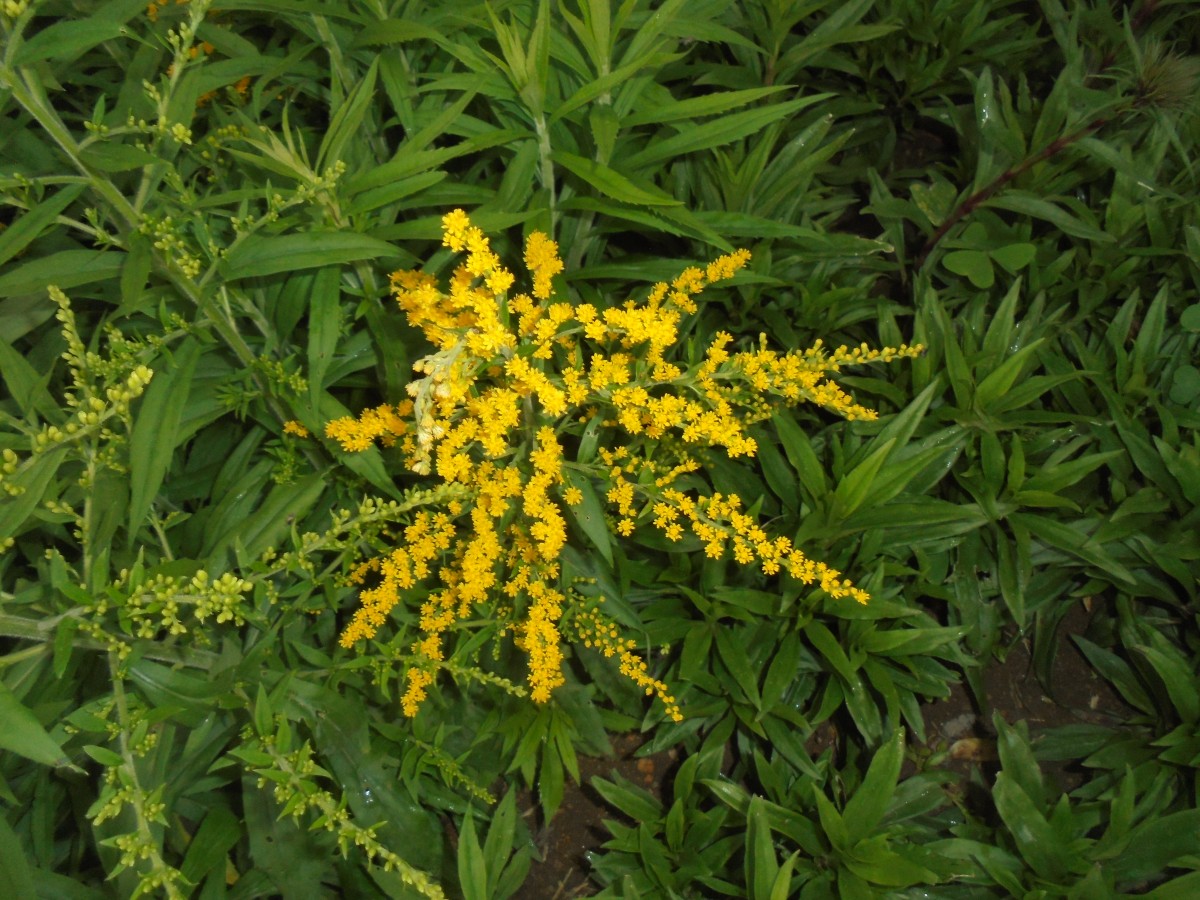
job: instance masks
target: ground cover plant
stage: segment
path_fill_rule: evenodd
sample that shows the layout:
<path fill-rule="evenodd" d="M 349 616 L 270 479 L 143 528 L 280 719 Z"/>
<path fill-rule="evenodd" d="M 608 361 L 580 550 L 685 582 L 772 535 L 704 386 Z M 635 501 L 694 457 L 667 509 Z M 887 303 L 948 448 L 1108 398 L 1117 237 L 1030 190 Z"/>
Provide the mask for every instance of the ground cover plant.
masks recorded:
<path fill-rule="evenodd" d="M 63 2 L 0 3 L 0 843 L 1 893 L 16 897 L 1021 897 L 1194 896 L 1200 889 L 1200 654 L 1196 572 L 1200 570 L 1200 214 L 1196 204 L 1200 28 L 1193 4 L 981 0 L 418 2 Z M 552 835 L 587 802 L 605 808 L 581 849 L 555 855 Z M 616 743 L 661 766 L 650 785 L 603 764 Z"/>

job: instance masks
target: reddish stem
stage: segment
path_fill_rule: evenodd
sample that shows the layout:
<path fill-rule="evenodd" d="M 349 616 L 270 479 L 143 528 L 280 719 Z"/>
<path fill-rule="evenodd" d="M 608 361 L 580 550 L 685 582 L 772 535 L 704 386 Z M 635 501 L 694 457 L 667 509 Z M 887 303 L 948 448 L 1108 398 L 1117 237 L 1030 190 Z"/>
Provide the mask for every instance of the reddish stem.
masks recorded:
<path fill-rule="evenodd" d="M 989 184 L 966 199 L 946 218 L 926 243 L 915 262 L 915 268 L 920 270 L 929 254 L 951 228 L 989 199 L 1003 187 L 1037 164 L 1055 155 L 1071 144 L 1097 131 L 1110 121 L 1110 117 L 1106 116 L 1096 119 L 1074 132 L 1056 139 L 1033 156 L 1027 158 L 1018 165 L 1007 170 Z"/>

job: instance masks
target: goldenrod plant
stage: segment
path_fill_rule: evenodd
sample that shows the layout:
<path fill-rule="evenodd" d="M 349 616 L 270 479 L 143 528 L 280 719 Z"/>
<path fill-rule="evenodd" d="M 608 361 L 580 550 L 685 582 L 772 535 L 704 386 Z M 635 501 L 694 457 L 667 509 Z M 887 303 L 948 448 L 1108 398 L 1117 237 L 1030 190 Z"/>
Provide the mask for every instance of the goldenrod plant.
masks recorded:
<path fill-rule="evenodd" d="M 811 349 L 786 353 L 768 348 L 765 334 L 757 348 L 730 353 L 731 334 L 720 332 L 690 359 L 679 345 L 682 318 L 696 312 L 702 291 L 737 274 L 751 255 L 743 249 L 654 285 L 645 298 L 602 309 L 561 296 L 553 281 L 564 269 L 555 242 L 536 230 L 526 240 L 524 258 L 531 283 L 528 292 L 511 292 L 516 280 L 461 208 L 443 217 L 444 246 L 466 255 L 443 291 L 427 273 L 400 270 L 391 275 L 394 296 L 409 320 L 437 350 L 417 360 L 406 398 L 327 423 L 324 433 L 352 453 L 377 442 L 400 452 L 409 471 L 467 489 L 440 512 L 423 511 L 403 530 L 404 543 L 358 564 L 350 578 L 355 584 L 372 581 L 340 639 L 347 648 L 374 637 L 399 603 L 418 607 L 421 638 L 414 643 L 402 708 L 414 716 L 446 655 L 446 638 L 458 629 L 486 629 L 498 637 L 510 634 L 528 659 L 530 699 L 543 704 L 562 683 L 564 636 L 619 658 L 621 672 L 664 704 L 668 716 L 679 722 L 683 715 L 675 698 L 599 609 L 603 596 L 585 597 L 571 586 L 580 573 L 563 570 L 569 515 L 596 551 L 611 559 L 610 539 L 654 527 L 675 543 L 690 535 L 710 558 L 732 553 L 736 562 L 819 586 L 829 597 L 866 603 L 869 595 L 822 562 L 812 560 L 785 535 L 771 535 L 741 496 L 716 492 L 703 479 L 704 460 L 715 451 L 737 459 L 757 451 L 747 427 L 780 409 L 807 401 L 850 420 L 876 418 L 830 380 L 843 367 L 919 355 L 921 347 Z"/>

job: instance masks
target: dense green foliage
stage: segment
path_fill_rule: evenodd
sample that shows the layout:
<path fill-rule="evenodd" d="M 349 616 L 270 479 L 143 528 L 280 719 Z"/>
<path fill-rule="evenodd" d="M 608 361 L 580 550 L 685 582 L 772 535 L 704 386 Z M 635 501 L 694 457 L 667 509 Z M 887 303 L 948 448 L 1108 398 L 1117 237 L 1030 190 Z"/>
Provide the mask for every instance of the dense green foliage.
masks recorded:
<path fill-rule="evenodd" d="M 0 895 L 16 897 L 520 897 L 538 835 L 579 775 L 578 754 L 604 754 L 612 734 L 642 732 L 647 753 L 679 746 L 683 761 L 660 797 L 617 779 L 592 783 L 614 810 L 610 840 L 590 856 L 596 890 L 608 897 L 1162 897 L 1200 895 L 1200 513 L 1200 226 L 1197 95 L 1200 11 L 1188 2 L 949 0 L 588 0 L 419 3 L 414 0 L 221 0 L 217 3 L 3 1 L 0 15 L 0 727 Z M 567 264 L 558 291 L 604 310 L 737 246 L 752 250 L 750 266 L 705 298 L 684 333 L 696 349 L 726 329 L 744 349 L 767 333 L 774 347 L 925 344 L 923 357 L 838 378 L 879 420 L 847 422 L 805 406 L 755 425 L 756 457 L 710 456 L 711 488 L 747 497 L 773 529 L 871 591 L 865 606 L 637 530 L 602 555 L 578 526 L 565 553 L 677 698 L 684 721 L 672 722 L 597 652 L 574 651 L 548 704 L 520 696 L 521 654 L 481 649 L 483 632 L 467 621 L 454 637 L 475 663 L 438 682 L 414 719 L 399 710 L 407 646 L 338 647 L 357 592 L 346 579 L 356 559 L 390 545 L 426 499 L 397 452 L 347 454 L 320 434 L 325 421 L 400 398 L 426 345 L 389 298 L 387 273 L 399 268 L 449 272 L 439 221 L 454 206 L 467 209 L 503 259 L 516 261 L 529 231 L 550 233 Z M 1023 644 L 1048 694 L 1064 618 L 1087 605 L 1088 632 L 1069 637 L 1119 706 L 1088 723 L 1047 729 L 994 713 L 983 673 Z M 998 756 L 961 783 L 925 710 L 963 681 Z M 286 421 L 303 422 L 316 438 L 284 434 Z M 1048 767 L 1073 774 L 1065 794 Z"/>

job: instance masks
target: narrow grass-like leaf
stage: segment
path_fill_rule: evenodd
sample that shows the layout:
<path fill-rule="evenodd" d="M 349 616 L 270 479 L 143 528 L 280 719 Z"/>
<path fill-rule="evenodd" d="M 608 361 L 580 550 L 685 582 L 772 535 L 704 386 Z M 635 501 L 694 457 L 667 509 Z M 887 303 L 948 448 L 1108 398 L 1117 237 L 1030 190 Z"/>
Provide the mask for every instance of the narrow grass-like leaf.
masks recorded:
<path fill-rule="evenodd" d="M 54 284 L 65 290 L 82 285 L 113 279 L 119 275 L 125 258 L 125 253 L 112 250 L 103 251 L 87 250 L 64 250 L 26 262 L 12 269 L 0 277 L 0 297 L 10 297 L 18 295 L 44 292 L 47 284 Z"/>
<path fill-rule="evenodd" d="M 491 895 L 488 890 L 489 873 L 487 863 L 476 833 L 472 811 L 468 809 L 459 833 L 457 857 L 457 871 L 464 900 L 487 900 Z"/>
<path fill-rule="evenodd" d="M 35 413 L 52 422 L 61 421 L 62 414 L 57 403 L 46 388 L 49 376 L 40 376 L 31 364 L 6 341 L 0 339 L 0 375 L 12 398 L 17 404 L 23 416 L 30 418 Z"/>
<path fill-rule="evenodd" d="M 986 410 L 1012 387 L 1028 363 L 1030 357 L 1038 347 L 1042 345 L 1045 339 L 1038 339 L 1024 346 L 998 366 L 978 383 L 975 392 L 975 403 L 979 409 Z"/>
<path fill-rule="evenodd" d="M 612 536 L 605 521 L 603 507 L 589 479 L 579 476 L 568 470 L 565 476 L 570 485 L 580 491 L 583 499 L 581 503 L 568 507 L 571 516 L 587 538 L 598 551 L 610 567 L 613 563 Z"/>
<path fill-rule="evenodd" d="M 497 806 L 492 818 L 483 847 L 483 858 L 487 873 L 487 897 L 494 896 L 507 859 L 512 851 L 517 817 L 516 802 L 516 790 L 509 789 Z"/>
<path fill-rule="evenodd" d="M 834 493 L 836 515 L 841 518 L 848 516 L 861 506 L 866 500 L 880 469 L 888 458 L 896 442 L 894 438 L 882 442 L 871 454 L 846 475 L 838 485 Z"/>
<path fill-rule="evenodd" d="M 358 132 L 374 98 L 375 86 L 378 74 L 379 62 L 377 56 L 368 68 L 365 74 L 334 114 L 317 153 L 317 171 L 323 171 L 341 158 L 344 147 Z"/>
<path fill-rule="evenodd" d="M 1110 863 L 1117 877 L 1123 881 L 1139 881 L 1160 876 L 1170 868 L 1173 863 L 1196 852 L 1196 836 L 1200 831 L 1200 809 L 1191 808 L 1145 821 L 1135 828 L 1126 849 L 1117 860 Z"/>
<path fill-rule="evenodd" d="M 757 677 L 744 650 L 733 638 L 727 629 L 717 629 L 715 636 L 718 651 L 721 660 L 728 669 L 730 674 L 749 702 L 757 709 L 761 709 L 762 703 L 758 688 Z"/>
<path fill-rule="evenodd" d="M 307 354 L 308 379 L 311 407 L 319 410 L 321 393 L 326 386 L 325 378 L 342 334 L 342 320 L 343 314 L 340 292 L 340 271 L 335 267 L 326 267 L 317 271 L 311 283 L 311 289 Z"/>
<path fill-rule="evenodd" d="M 1047 221 L 1065 233 L 1071 236 L 1100 243 L 1112 243 L 1117 239 L 1112 235 L 1107 233 L 1091 222 L 1087 222 L 1068 212 L 1061 206 L 1048 200 L 1023 191 L 1008 190 L 986 200 L 984 206 L 1007 210 Z"/>
<path fill-rule="evenodd" d="M 191 388 L 192 378 L 201 350 L 200 344 L 193 338 L 186 338 L 170 360 L 170 369 L 156 372 L 142 399 L 130 438 L 130 494 L 128 520 L 128 533 L 132 541 L 155 498 L 173 459 L 181 415 Z"/>
<path fill-rule="evenodd" d="M 617 774 L 612 781 L 594 777 L 590 784 L 606 801 L 631 818 L 640 822 L 656 822 L 662 817 L 663 811 L 659 802 L 648 792 L 634 785 Z"/>
<path fill-rule="evenodd" d="M 35 898 L 39 895 L 34 883 L 29 863 L 19 837 L 8 822 L 6 816 L 0 816 L 0 895 L 12 898 Z"/>
<path fill-rule="evenodd" d="M 1011 518 L 1048 545 L 1075 557 L 1109 574 L 1119 582 L 1129 585 L 1136 584 L 1136 580 L 1126 567 L 1117 561 L 1090 538 L 1067 525 L 1044 516 L 1026 513 L 1015 513 Z"/>
<path fill-rule="evenodd" d="M 613 169 L 600 163 L 563 151 L 555 151 L 552 156 L 553 160 L 573 174 L 582 179 L 602 194 L 625 203 L 646 206 L 679 206 L 682 202 L 650 185 L 640 186 Z"/>
<path fill-rule="evenodd" d="M 636 110 L 622 119 L 622 124 L 628 128 L 649 124 L 660 124 L 715 115 L 734 109 L 742 109 L 772 94 L 792 89 L 788 86 L 775 86 L 718 92 L 663 104 L 657 104 Z"/>
<path fill-rule="evenodd" d="M 55 222 L 59 214 L 78 198 L 85 188 L 85 184 L 71 184 L 33 206 L 27 213 L 16 218 L 12 224 L 0 232 L 0 266 L 9 261 L 33 242 L 49 226 Z"/>
<path fill-rule="evenodd" d="M 31 463 L 8 480 L 16 494 L 0 499 L 0 541 L 16 535 L 33 511 L 41 505 L 47 490 L 68 450 L 64 445 L 39 454 Z"/>
<path fill-rule="evenodd" d="M 770 900 L 779 869 L 779 865 L 773 842 L 771 828 L 768 821 L 763 798 L 756 796 L 751 798 L 747 818 L 747 851 L 745 861 L 745 872 L 746 882 L 750 887 L 752 900 Z"/>
<path fill-rule="evenodd" d="M 67 19 L 51 23 L 19 47 L 13 61 L 16 66 L 26 66 L 45 60 L 71 61 L 95 46 L 123 35 L 125 28 L 121 22 L 97 16 L 81 20 Z"/>
<path fill-rule="evenodd" d="M 0 722 L 4 723 L 0 731 L 0 748 L 14 753 L 44 765 L 53 766 L 68 765 L 69 761 L 58 742 L 54 740 L 30 710 L 17 699 L 8 685 L 0 680 Z"/>
<path fill-rule="evenodd" d="M 315 231 L 274 236 L 251 235 L 237 244 L 221 264 L 222 275 L 229 281 L 347 263 L 361 260 L 401 256 L 400 251 L 388 243 L 364 234 L 342 231 L 320 232 Z"/>
<path fill-rule="evenodd" d="M 224 806 L 217 806 L 210 810 L 187 846 L 187 853 L 180 868 L 181 873 L 193 884 L 198 884 L 212 873 L 216 873 L 216 877 L 223 879 L 225 874 L 225 866 L 228 852 L 237 844 L 241 837 L 241 824 L 239 818 Z"/>
<path fill-rule="evenodd" d="M 772 123 L 795 114 L 807 107 L 828 98 L 830 94 L 815 94 L 807 97 L 732 114 L 710 121 L 695 125 L 672 137 L 652 142 L 649 147 L 624 161 L 631 170 L 658 165 L 667 160 L 689 153 L 724 145 L 759 132 Z"/>

